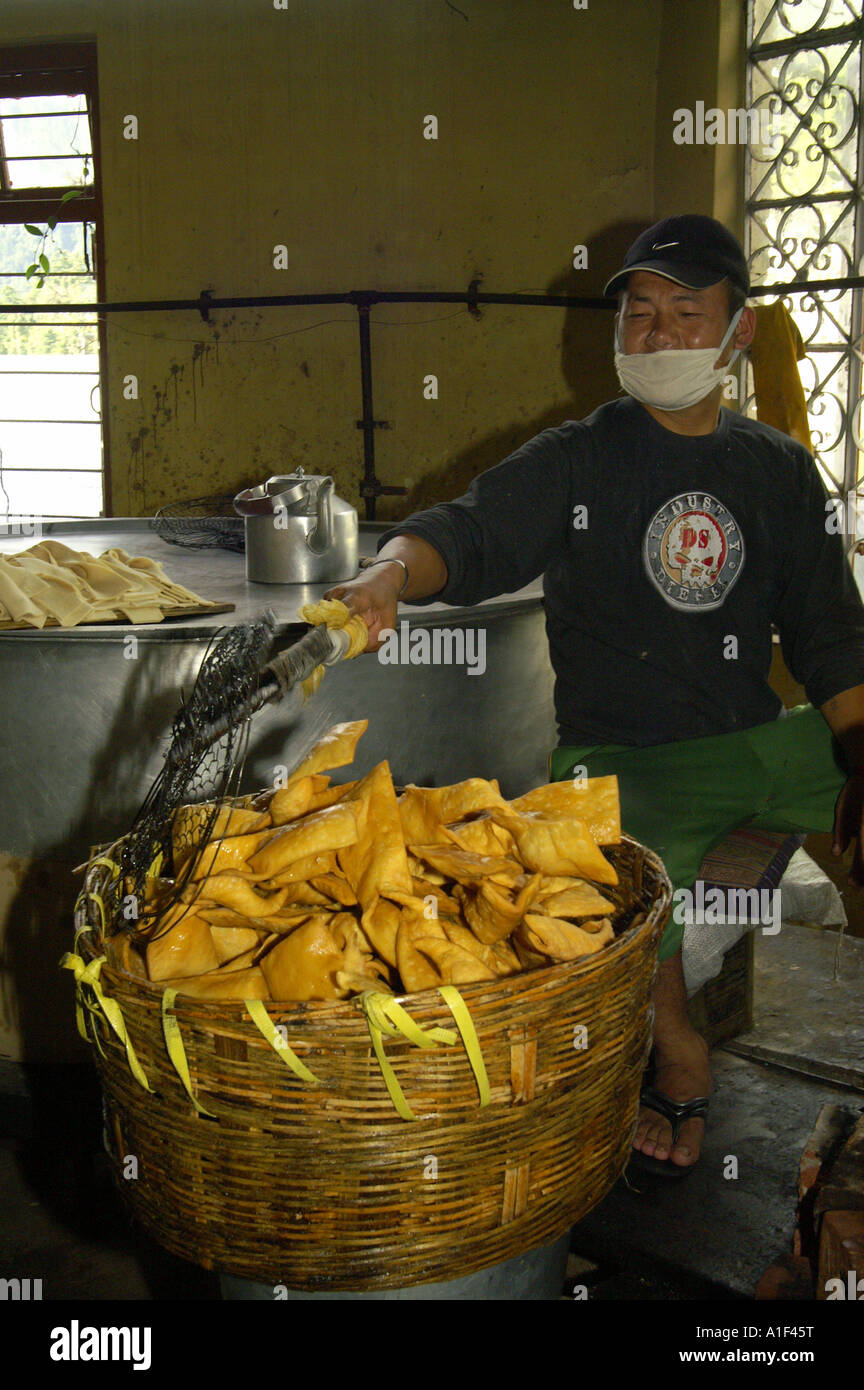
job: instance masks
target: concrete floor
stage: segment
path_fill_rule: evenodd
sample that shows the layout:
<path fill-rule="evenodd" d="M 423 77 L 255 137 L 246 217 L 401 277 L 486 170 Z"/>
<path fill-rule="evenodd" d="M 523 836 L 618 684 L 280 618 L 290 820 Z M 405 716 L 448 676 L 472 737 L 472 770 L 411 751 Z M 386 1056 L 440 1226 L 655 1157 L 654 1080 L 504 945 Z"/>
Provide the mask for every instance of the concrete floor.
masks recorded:
<path fill-rule="evenodd" d="M 830 1099 L 858 1108 L 864 1095 L 857 1073 L 864 1043 L 858 972 L 853 961 L 846 982 L 829 978 L 834 949 L 784 930 L 780 937 L 757 948 L 757 1020 L 753 1032 L 712 1054 L 716 1088 L 703 1157 L 694 1172 L 681 1182 L 645 1179 L 631 1188 L 622 1180 L 573 1232 L 566 1293 L 583 1283 L 592 1299 L 748 1299 L 765 1268 L 792 1247 L 798 1158 L 821 1105 Z M 169 1255 L 133 1229 L 111 1184 L 101 1146 L 101 1102 L 91 1066 L 31 1070 L 0 1063 L 0 1277 L 42 1278 L 43 1300 L 153 1300 L 220 1299 L 218 1278 Z M 794 978 L 800 997 L 790 1004 L 789 981 Z"/>

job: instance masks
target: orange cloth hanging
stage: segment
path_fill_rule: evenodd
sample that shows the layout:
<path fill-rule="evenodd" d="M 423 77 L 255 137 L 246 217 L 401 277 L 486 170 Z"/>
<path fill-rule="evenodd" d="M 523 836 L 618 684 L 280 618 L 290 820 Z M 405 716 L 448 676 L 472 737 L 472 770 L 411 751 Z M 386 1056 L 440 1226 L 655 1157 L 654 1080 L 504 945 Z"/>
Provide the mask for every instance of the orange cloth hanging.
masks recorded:
<path fill-rule="evenodd" d="M 754 378 L 757 418 L 785 433 L 812 451 L 805 397 L 797 365 L 806 355 L 803 341 L 799 330 L 783 302 L 779 301 L 769 305 L 760 305 L 755 308 L 756 322 L 755 336 L 748 350 Z"/>

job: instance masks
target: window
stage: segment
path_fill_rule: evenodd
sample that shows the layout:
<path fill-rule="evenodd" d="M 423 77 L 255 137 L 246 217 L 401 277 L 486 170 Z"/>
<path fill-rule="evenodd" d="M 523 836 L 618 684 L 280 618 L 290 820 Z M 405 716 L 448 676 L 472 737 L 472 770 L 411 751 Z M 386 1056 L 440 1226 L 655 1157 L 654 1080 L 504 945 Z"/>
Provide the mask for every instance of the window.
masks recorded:
<path fill-rule="evenodd" d="M 765 285 L 793 280 L 847 279 L 861 273 L 864 230 L 860 189 L 864 170 L 861 163 L 862 44 L 864 37 L 861 0 L 748 0 L 748 106 L 772 109 L 781 138 L 773 148 L 749 149 L 747 156 L 748 247 L 754 283 Z M 785 299 L 804 340 L 808 358 L 799 364 L 807 400 L 813 450 L 830 494 L 854 505 L 861 479 L 862 379 L 861 369 L 862 301 L 860 290 L 842 287 L 814 295 L 796 293 Z"/>
<path fill-rule="evenodd" d="M 5 49 L 0 67 L 0 517 L 99 515 L 108 503 L 103 487 L 103 448 L 100 394 L 101 327 L 93 313 L 9 313 L 2 306 L 87 303 L 102 297 L 100 238 L 101 233 L 95 47 L 86 43 Z"/>

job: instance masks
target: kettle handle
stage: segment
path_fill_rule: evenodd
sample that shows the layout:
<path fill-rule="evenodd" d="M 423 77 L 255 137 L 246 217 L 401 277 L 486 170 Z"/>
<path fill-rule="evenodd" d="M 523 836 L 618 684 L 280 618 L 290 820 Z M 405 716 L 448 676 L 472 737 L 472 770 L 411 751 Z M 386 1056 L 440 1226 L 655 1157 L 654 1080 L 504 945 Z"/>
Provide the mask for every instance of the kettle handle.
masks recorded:
<path fill-rule="evenodd" d="M 316 499 L 317 512 L 315 529 L 306 534 L 306 545 L 314 554 L 320 555 L 333 545 L 333 524 L 332 501 L 334 482 L 333 477 L 329 476 L 322 479 L 318 487 Z"/>

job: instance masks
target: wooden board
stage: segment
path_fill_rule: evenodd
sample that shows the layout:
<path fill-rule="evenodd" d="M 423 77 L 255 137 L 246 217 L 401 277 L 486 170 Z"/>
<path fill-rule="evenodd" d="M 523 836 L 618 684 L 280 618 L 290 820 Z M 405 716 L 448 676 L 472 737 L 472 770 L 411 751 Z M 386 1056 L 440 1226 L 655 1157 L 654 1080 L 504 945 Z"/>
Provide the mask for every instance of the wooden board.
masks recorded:
<path fill-rule="evenodd" d="M 235 612 L 235 604 L 213 602 L 177 607 L 164 614 L 161 621 L 169 621 L 174 618 Z M 154 624 L 136 623 L 122 614 L 115 611 L 115 616 L 89 620 L 73 626 L 67 626 L 63 630 L 74 631 L 82 627 L 124 624 L 128 626 L 145 626 Z M 33 624 L 8 620 L 0 620 L 0 631 L 18 631 L 39 632 L 51 629 L 56 630 L 62 627 L 54 618 L 49 618 L 42 628 L 36 628 Z"/>

